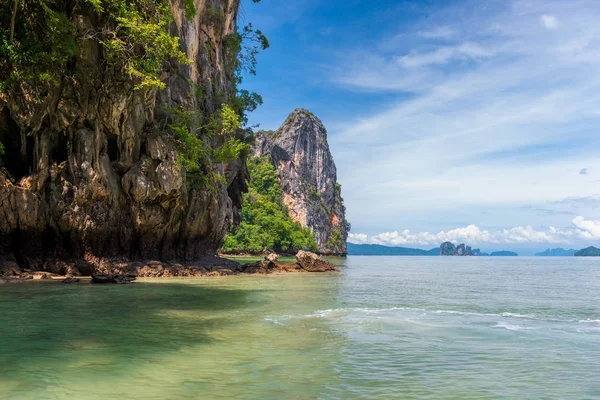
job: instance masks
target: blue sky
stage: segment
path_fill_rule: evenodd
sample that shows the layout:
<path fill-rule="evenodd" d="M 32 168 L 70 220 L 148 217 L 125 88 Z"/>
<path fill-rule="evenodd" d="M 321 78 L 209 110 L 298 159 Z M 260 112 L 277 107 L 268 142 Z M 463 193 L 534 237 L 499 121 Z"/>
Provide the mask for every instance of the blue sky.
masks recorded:
<path fill-rule="evenodd" d="M 516 249 L 525 254 L 548 247 L 581 247 L 600 243 L 600 156 L 600 23 L 600 2 L 593 0 L 477 0 L 435 1 L 310 0 L 298 1 L 264 0 L 257 4 L 243 0 L 241 24 L 251 22 L 268 36 L 272 47 L 259 56 L 258 75 L 246 78 L 244 88 L 261 93 L 265 104 L 251 116 L 251 122 L 273 130 L 297 107 L 307 108 L 324 120 L 353 230 L 349 241 L 428 248 L 447 240 L 465 242 L 487 250 Z"/>

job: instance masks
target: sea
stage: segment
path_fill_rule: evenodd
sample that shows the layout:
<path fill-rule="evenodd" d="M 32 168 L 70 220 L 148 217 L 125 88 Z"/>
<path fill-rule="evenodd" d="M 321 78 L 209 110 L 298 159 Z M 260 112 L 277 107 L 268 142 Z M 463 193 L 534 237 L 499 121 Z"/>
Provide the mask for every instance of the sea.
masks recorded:
<path fill-rule="evenodd" d="M 182 279 L 142 279 L 131 285 L 61 284 L 41 281 L 0 285 L 0 400 L 208 399 L 600 399 L 600 258 L 458 257 L 352 257 L 334 260 L 342 268 L 342 273 L 260 275 Z"/>

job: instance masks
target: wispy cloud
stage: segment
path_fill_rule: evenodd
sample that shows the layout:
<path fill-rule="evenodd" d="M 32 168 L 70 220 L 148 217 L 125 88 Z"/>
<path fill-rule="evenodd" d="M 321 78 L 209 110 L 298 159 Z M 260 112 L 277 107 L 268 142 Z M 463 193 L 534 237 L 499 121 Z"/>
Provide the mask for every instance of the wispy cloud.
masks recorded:
<path fill-rule="evenodd" d="M 429 65 L 441 65 L 446 64 L 451 61 L 466 61 L 486 58 L 492 56 L 492 52 L 475 43 L 466 42 L 456 46 L 441 47 L 431 52 L 425 53 L 421 53 L 411 52 L 410 54 L 398 57 L 397 62 L 406 68 L 412 68 L 421 67 Z"/>
<path fill-rule="evenodd" d="M 588 173 L 588 169 L 586 168 L 584 168 L 580 170 L 579 173 L 581 175 L 587 175 Z"/>
<path fill-rule="evenodd" d="M 465 243 L 473 245 L 508 244 L 570 244 L 594 240 L 600 240 L 600 221 L 586 220 L 583 216 L 578 216 L 572 220 L 572 227 L 564 229 L 550 227 L 545 230 L 537 230 L 530 226 L 520 226 L 509 229 L 497 231 L 482 230 L 477 225 L 471 225 L 446 231 L 441 231 L 437 233 L 421 232 L 412 234 L 409 230 L 386 232 L 371 236 L 361 233 L 356 234 L 351 233 L 348 240 L 352 243 L 361 244 L 377 244 L 391 246 L 402 246 L 406 245 L 423 246 L 436 246 L 443 242 L 449 241 L 455 243 Z"/>
<path fill-rule="evenodd" d="M 578 197 L 568 197 L 564 199 L 555 201 L 549 202 L 549 204 L 556 205 L 566 205 L 574 208 L 581 207 L 600 207 L 600 195 L 590 195 L 592 196 Z"/>
<path fill-rule="evenodd" d="M 428 30 L 419 30 L 417 33 L 418 36 L 428 39 L 450 39 L 456 36 L 457 32 L 453 29 L 447 26 L 437 26 L 432 28 Z"/>
<path fill-rule="evenodd" d="M 557 17 L 552 15 L 548 15 L 544 14 L 540 18 L 543 25 L 547 28 L 552 30 L 558 28 L 559 24 Z"/>
<path fill-rule="evenodd" d="M 420 25 L 389 33 L 389 45 L 375 46 L 370 43 L 348 52 L 338 63 L 333 81 L 347 90 L 398 93 L 398 98 L 375 113 L 349 119 L 330 133 L 351 219 L 355 227 L 371 226 L 374 219 L 398 226 L 417 213 L 443 216 L 460 209 L 464 217 L 479 215 L 490 207 L 534 205 L 538 207 L 569 197 L 585 198 L 596 194 L 596 190 L 585 178 L 573 179 L 585 164 L 588 171 L 600 168 L 598 128 L 600 121 L 600 4 L 593 0 L 561 0 L 491 1 L 481 8 L 480 2 L 465 0 L 462 5 L 428 16 L 428 26 Z M 545 214 L 549 224 L 565 224 L 566 213 Z M 492 215 L 498 220 L 509 220 L 511 215 Z"/>

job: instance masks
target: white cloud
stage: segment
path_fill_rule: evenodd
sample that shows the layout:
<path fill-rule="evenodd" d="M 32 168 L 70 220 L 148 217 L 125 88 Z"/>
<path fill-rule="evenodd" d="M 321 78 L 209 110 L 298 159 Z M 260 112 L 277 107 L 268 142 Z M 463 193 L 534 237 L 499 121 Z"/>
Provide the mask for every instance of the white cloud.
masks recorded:
<path fill-rule="evenodd" d="M 548 15 L 544 14 L 540 18 L 543 25 L 548 29 L 553 30 L 558 28 L 559 27 L 559 23 L 557 17 L 552 15 Z"/>
<path fill-rule="evenodd" d="M 585 220 L 582 216 L 577 216 L 579 217 L 574 218 L 572 222 L 580 231 L 584 238 L 589 239 L 600 239 L 600 221 L 589 220 Z"/>
<path fill-rule="evenodd" d="M 437 26 L 439 27 L 434 27 L 428 30 L 421 30 L 417 32 L 418 36 L 428 39 L 450 39 L 456 36 L 455 30 L 447 26 Z"/>
<path fill-rule="evenodd" d="M 491 56 L 492 52 L 475 43 L 466 42 L 456 46 L 452 46 L 442 47 L 428 53 L 418 53 L 414 52 L 397 58 L 399 64 L 407 68 L 412 68 L 421 67 L 429 65 L 441 65 L 446 64 L 451 61 L 459 60 L 463 61 L 486 58 Z"/>
<path fill-rule="evenodd" d="M 354 59 L 340 59 L 333 80 L 347 90 L 370 91 L 365 101 L 382 92 L 390 97 L 376 112 L 348 117 L 330 132 L 330 142 L 336 161 L 350 220 L 359 232 L 380 232 L 397 226 L 410 227 L 412 232 L 436 232 L 442 226 L 496 226 L 500 228 L 522 225 L 524 221 L 535 226 L 564 226 L 570 217 L 563 213 L 513 212 L 519 207 L 539 208 L 566 198 L 587 198 L 598 194 L 588 175 L 573 180 L 584 164 L 589 171 L 600 168 L 598 128 L 600 121 L 600 4 L 594 0 L 536 0 L 518 1 L 490 0 L 485 7 L 476 7 L 477 1 L 462 0 L 459 10 L 452 8 L 426 18 L 428 26 L 407 27 L 391 34 L 389 46 L 378 46 L 385 38 L 348 52 Z M 540 27 L 540 15 L 560 16 L 561 35 L 551 35 Z M 439 25 L 456 34 L 443 43 L 423 40 L 423 32 L 434 31 Z M 533 236 L 535 231 L 523 228 L 506 234 L 521 238 Z M 418 234 L 398 232 L 396 242 Z M 589 207 L 576 214 L 591 212 Z"/>
<path fill-rule="evenodd" d="M 551 227 L 544 231 L 535 230 L 532 226 L 520 226 L 505 230 L 494 231 L 483 230 L 473 224 L 463 228 L 458 228 L 437 233 L 423 232 L 412 234 L 409 230 L 386 232 L 371 236 L 362 233 L 349 235 L 348 241 L 357 244 L 377 244 L 391 246 L 403 246 L 407 245 L 422 246 L 436 246 L 447 241 L 455 243 L 465 243 L 470 245 L 495 244 L 563 244 L 567 245 L 579 242 L 593 240 L 600 240 L 600 221 L 585 220 L 581 215 L 572 220 L 573 227 L 565 229 L 559 229 Z"/>

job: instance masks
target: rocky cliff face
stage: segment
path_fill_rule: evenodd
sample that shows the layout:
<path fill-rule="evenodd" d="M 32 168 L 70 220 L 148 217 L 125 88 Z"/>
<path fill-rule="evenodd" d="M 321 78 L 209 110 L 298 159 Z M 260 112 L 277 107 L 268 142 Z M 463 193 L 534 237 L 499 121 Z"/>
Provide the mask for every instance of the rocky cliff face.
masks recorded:
<path fill-rule="evenodd" d="M 345 217 L 345 209 L 341 195 L 341 186 L 337 182 L 337 170 L 327 142 L 327 132 L 321 121 L 309 111 L 299 109 L 291 113 L 281 127 L 276 132 L 258 132 L 253 152 L 253 156 L 269 156 L 277 170 L 283 194 L 283 201 L 287 208 L 292 219 L 313 231 L 322 254 L 346 255 L 346 243 L 349 229 L 349 225 Z"/>
<path fill-rule="evenodd" d="M 470 246 L 465 246 L 465 244 L 460 244 L 455 246 L 452 242 L 443 242 L 440 247 L 440 256 L 468 256 L 477 255 L 479 254 L 474 254 Z M 479 253 L 479 249 L 476 249 L 477 253 Z"/>
<path fill-rule="evenodd" d="M 87 2 L 68 2 L 75 4 L 71 16 L 78 38 L 79 53 L 68 65 L 72 73 L 55 86 L 42 88 L 22 85 L 14 90 L 0 92 L 0 140 L 6 149 L 0 168 L 0 260 L 17 262 L 21 268 L 43 269 L 57 259 L 119 257 L 134 259 L 173 259 L 190 260 L 218 249 L 226 230 L 236 218 L 245 186 L 245 165 L 241 162 L 217 164 L 210 167 L 224 179 L 208 187 L 194 189 L 187 186 L 185 176 L 178 164 L 175 143 L 162 133 L 165 124 L 162 112 L 165 108 L 182 106 L 208 114 L 216 112 L 223 100 L 235 95 L 234 77 L 227 71 L 224 39 L 235 31 L 239 0 L 196 0 L 197 14 L 192 19 L 185 18 L 183 0 L 169 0 L 175 21 L 171 24 L 171 34 L 180 37 L 181 47 L 192 61 L 190 65 L 179 65 L 174 61 L 168 62 L 160 79 L 167 85 L 164 90 L 148 89 L 134 90 L 132 80 L 125 74 L 108 70 L 99 41 L 88 33 L 99 30 L 100 18 Z M 206 23 L 208 12 L 224 16 L 219 25 Z M 202 96 L 196 95 L 197 88 L 202 88 Z M 90 79 L 76 79 L 85 75 Z"/>

